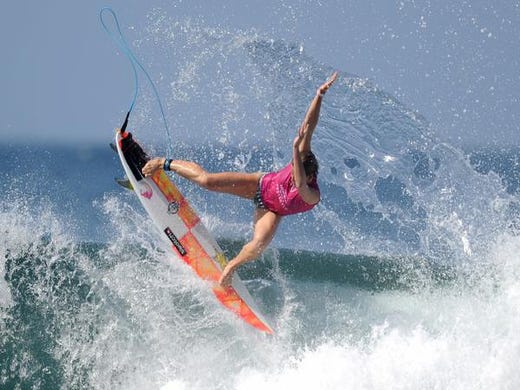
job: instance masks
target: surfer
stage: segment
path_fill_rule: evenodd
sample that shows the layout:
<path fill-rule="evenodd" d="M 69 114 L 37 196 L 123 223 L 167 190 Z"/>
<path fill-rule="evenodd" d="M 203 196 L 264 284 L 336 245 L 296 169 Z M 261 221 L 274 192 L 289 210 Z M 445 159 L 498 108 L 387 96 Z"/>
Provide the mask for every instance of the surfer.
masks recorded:
<path fill-rule="evenodd" d="M 311 150 L 311 138 L 318 122 L 322 98 L 338 77 L 335 71 L 330 78 L 320 86 L 308 109 L 303 122 L 293 142 L 292 161 L 280 171 L 268 173 L 250 173 L 232 172 L 210 173 L 194 162 L 158 157 L 151 159 L 142 169 L 143 174 L 148 177 L 161 168 L 168 171 L 172 171 L 208 190 L 231 194 L 252 200 L 255 205 L 253 237 L 227 265 L 223 271 L 219 283 L 225 287 L 231 285 L 232 275 L 239 266 L 256 258 L 262 253 L 272 240 L 282 217 L 288 215 L 309 211 L 320 201 L 320 191 L 317 183 L 318 167 L 317 159 Z"/>

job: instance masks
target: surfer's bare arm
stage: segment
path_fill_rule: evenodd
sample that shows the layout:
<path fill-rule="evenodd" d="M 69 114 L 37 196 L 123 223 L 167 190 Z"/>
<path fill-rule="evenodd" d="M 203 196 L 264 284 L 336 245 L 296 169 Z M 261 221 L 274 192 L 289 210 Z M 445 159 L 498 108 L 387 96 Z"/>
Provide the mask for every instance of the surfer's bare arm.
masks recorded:
<path fill-rule="evenodd" d="M 323 96 L 336 80 L 338 73 L 334 72 L 329 79 L 318 88 L 316 95 L 311 102 L 298 133 L 303 136 L 303 140 L 300 144 L 299 149 L 300 153 L 311 151 L 311 139 L 314 131 L 318 123 L 322 99 Z"/>
<path fill-rule="evenodd" d="M 147 177 L 152 176 L 156 171 L 163 168 L 166 161 L 166 158 L 162 157 L 155 157 L 157 158 L 150 159 L 145 165 L 142 169 L 142 172 L 146 178 Z"/>
<path fill-rule="evenodd" d="M 308 179 L 305 172 L 302 157 L 302 153 L 300 153 L 299 148 L 304 138 L 302 133 L 299 133 L 294 140 L 293 145 L 293 176 L 294 184 L 297 189 L 299 194 L 306 203 L 310 204 L 314 204 L 318 203 L 320 199 L 320 195 L 318 191 L 310 187 L 307 182 Z"/>

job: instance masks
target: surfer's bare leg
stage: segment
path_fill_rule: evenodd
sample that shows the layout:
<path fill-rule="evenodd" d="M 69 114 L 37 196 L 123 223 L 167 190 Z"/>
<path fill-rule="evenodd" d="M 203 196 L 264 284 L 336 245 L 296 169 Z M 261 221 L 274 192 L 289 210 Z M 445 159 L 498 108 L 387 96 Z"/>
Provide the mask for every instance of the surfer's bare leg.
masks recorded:
<path fill-rule="evenodd" d="M 208 190 L 231 194 L 249 199 L 253 198 L 256 192 L 261 173 L 221 172 L 223 173 L 210 173 L 206 171 L 199 165 L 191 161 L 175 160 L 168 165 L 170 170 Z M 162 168 L 165 162 L 165 158 L 153 158 L 142 169 L 144 176 L 150 176 L 157 170 Z"/>
<path fill-rule="evenodd" d="M 252 240 L 243 246 L 243 247 L 236 257 L 229 262 L 223 271 L 219 283 L 224 287 L 231 285 L 232 277 L 237 268 L 243 264 L 257 258 L 271 242 L 275 234 L 278 225 L 282 217 L 270 211 L 263 209 L 255 209 L 254 231 Z"/>
<path fill-rule="evenodd" d="M 334 72 L 328 80 L 318 88 L 316 95 L 313 99 L 307 111 L 303 122 L 299 130 L 300 135 L 303 135 L 303 139 L 299 146 L 299 153 L 305 153 L 311 151 L 311 141 L 313 133 L 318 123 L 322 99 L 323 96 L 330 87 L 335 81 L 337 77 L 337 72 Z"/>

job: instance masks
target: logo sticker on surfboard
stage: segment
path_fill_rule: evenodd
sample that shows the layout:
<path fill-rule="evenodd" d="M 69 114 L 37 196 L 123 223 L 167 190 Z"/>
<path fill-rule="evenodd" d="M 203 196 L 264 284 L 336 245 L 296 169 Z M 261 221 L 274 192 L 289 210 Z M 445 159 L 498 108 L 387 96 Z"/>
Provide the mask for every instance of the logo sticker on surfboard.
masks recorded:
<path fill-rule="evenodd" d="M 187 253 L 186 249 L 184 248 L 178 239 L 169 227 L 164 228 L 164 232 L 175 247 L 181 255 L 181 256 L 185 256 Z"/>
<path fill-rule="evenodd" d="M 140 184 L 140 195 L 147 199 L 151 199 L 153 192 L 151 187 L 148 183 L 144 182 Z"/>
<path fill-rule="evenodd" d="M 174 201 L 170 202 L 168 205 L 167 213 L 172 215 L 177 213 L 179 211 L 180 205 L 178 202 Z"/>

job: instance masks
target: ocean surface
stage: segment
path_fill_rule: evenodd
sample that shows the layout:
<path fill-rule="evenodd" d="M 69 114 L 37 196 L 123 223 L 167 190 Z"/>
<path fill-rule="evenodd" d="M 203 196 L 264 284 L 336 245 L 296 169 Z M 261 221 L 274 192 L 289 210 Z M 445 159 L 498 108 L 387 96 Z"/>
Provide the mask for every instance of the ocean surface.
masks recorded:
<path fill-rule="evenodd" d="M 207 287 L 183 263 L 169 254 L 136 197 L 114 183 L 123 174 L 118 159 L 108 146 L 114 131 L 107 129 L 107 145 L 0 145 L 0 230 L 0 389 L 517 389 L 520 385 L 520 155 L 519 147 L 459 149 L 436 139 L 428 121 L 364 79 L 344 72 L 325 98 L 313 146 L 319 158 L 322 201 L 311 213 L 285 218 L 272 245 L 258 261 L 246 265 L 238 272 L 274 328 L 274 337 L 261 334 L 220 306 Z M 279 168 L 289 160 L 291 142 L 315 89 L 333 70 L 307 56 L 298 45 L 267 39 L 252 33 L 232 33 L 151 15 L 153 23 L 136 47 L 144 47 L 153 39 L 160 51 L 146 65 L 170 88 L 164 96 L 174 139 L 172 149 L 176 157 L 196 160 L 210 170 L 266 171 Z M 204 191 L 172 175 L 230 257 L 251 234 L 252 204 L 244 200 Z M 131 122 L 131 129 L 152 154 L 164 155 L 168 150 L 152 96 L 144 89 Z M 195 125 L 208 130 L 203 142 L 188 141 Z M 197 110 L 208 110 L 213 114 L 196 117 Z"/>

